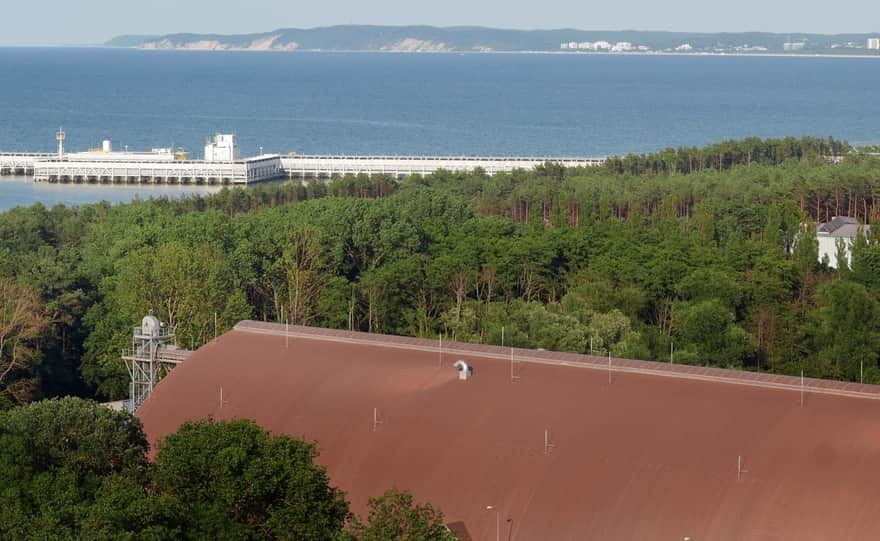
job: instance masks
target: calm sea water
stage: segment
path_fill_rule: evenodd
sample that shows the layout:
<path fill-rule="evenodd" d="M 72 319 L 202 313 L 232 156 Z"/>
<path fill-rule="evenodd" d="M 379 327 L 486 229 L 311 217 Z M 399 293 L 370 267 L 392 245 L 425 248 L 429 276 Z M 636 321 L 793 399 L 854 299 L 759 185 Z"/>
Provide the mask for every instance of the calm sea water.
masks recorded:
<path fill-rule="evenodd" d="M 58 204 L 74 206 L 102 201 L 114 203 L 127 202 L 137 199 L 146 199 L 162 197 L 177 198 L 195 194 L 206 195 L 223 189 L 215 186 L 133 186 L 123 185 L 117 186 L 58 184 L 34 183 L 30 177 L 0 177 L 0 211 L 7 210 L 16 206 L 29 206 L 38 202 L 48 207 Z"/>
<path fill-rule="evenodd" d="M 880 101 L 875 97 L 880 84 L 880 61 L 873 59 L 766 57 L 479 54 L 419 54 L 202 52 L 45 48 L 0 48 L 0 151 L 51 151 L 58 125 L 68 133 L 68 149 L 84 149 L 110 138 L 117 148 L 146 149 L 159 146 L 181 146 L 201 157 L 205 136 L 221 130 L 238 133 L 244 153 L 255 153 L 260 147 L 273 152 L 376 154 L 589 156 L 652 151 L 670 146 L 697 145 L 744 136 L 829 135 L 859 144 L 880 142 Z M 117 192 L 115 187 L 98 190 L 101 194 Z"/>

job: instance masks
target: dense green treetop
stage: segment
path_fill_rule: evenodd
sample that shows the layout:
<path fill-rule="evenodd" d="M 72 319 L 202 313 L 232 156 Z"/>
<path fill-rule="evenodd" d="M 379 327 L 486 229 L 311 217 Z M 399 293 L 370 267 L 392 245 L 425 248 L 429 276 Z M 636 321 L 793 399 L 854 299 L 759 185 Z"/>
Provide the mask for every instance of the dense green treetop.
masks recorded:
<path fill-rule="evenodd" d="M 66 398 L 33 403 L 0 413 L 0 539 L 73 539 L 80 535 L 82 522 L 90 512 L 92 504 L 99 499 L 104 480 L 118 476 L 127 477 L 143 484 L 145 480 L 147 443 L 139 421 L 129 414 L 113 411 L 79 399 Z"/>
<path fill-rule="evenodd" d="M 356 524 L 353 528 L 358 541 L 455 541 L 456 537 L 450 532 L 444 523 L 442 514 L 429 504 L 416 504 L 411 494 L 395 489 L 391 489 L 379 498 L 371 498 L 369 502 L 369 515 L 367 524 Z"/>
<path fill-rule="evenodd" d="M 284 436 L 272 436 L 250 421 L 236 421 L 221 423 L 204 421 L 185 425 L 161 444 L 152 469 L 153 490 L 158 494 L 174 496 L 181 504 L 188 523 L 186 539 L 280 539 L 320 541 L 337 538 L 344 527 L 349 514 L 347 501 L 339 490 L 331 487 L 325 470 L 312 462 L 318 453 L 313 445 Z"/>

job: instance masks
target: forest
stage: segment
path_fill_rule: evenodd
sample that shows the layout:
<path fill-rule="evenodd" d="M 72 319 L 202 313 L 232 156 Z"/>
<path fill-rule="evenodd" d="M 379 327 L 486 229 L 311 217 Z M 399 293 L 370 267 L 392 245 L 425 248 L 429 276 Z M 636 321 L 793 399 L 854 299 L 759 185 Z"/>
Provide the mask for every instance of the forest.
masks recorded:
<path fill-rule="evenodd" d="M 811 138 L 751 139 L 610 159 L 604 166 L 567 170 L 549 163 L 534 170 L 495 175 L 444 172 L 401 179 L 362 176 L 231 189 L 210 196 L 95 205 L 17 208 L 0 214 L 0 410 L 39 399 L 71 395 L 101 400 L 120 399 L 127 395 L 127 375 L 119 352 L 130 344 L 131 328 L 150 311 L 175 329 L 180 347 L 196 348 L 244 318 L 305 325 L 499 344 L 503 328 L 507 345 L 714 366 L 880 383 L 880 248 L 874 231 L 854 242 L 851 264 L 835 270 L 817 258 L 816 224 L 837 216 L 851 216 L 868 225 L 880 218 L 880 159 L 837 140 Z"/>

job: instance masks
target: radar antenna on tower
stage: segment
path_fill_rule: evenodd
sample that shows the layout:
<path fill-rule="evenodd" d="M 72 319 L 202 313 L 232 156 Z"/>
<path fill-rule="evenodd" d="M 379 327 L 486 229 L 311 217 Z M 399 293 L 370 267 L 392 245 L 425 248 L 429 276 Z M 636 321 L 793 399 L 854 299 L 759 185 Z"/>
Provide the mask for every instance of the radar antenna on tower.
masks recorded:
<path fill-rule="evenodd" d="M 123 351 L 122 356 L 130 376 L 130 397 L 128 405 L 129 411 L 134 412 L 144 402 L 161 379 L 176 366 L 181 363 L 190 355 L 191 351 L 177 348 L 175 337 L 160 320 L 151 314 L 142 319 L 141 325 L 133 328 L 132 345 L 130 350 Z"/>

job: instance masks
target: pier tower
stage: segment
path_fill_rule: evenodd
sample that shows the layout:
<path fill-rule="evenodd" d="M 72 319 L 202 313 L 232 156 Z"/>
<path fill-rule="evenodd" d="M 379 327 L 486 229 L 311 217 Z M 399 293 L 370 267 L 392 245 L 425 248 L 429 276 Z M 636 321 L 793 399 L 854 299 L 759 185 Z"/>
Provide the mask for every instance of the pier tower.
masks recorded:
<path fill-rule="evenodd" d="M 59 130 L 56 134 L 56 139 L 58 143 L 58 159 L 63 159 L 64 151 L 64 142 L 66 135 L 62 128 L 59 128 Z"/>

